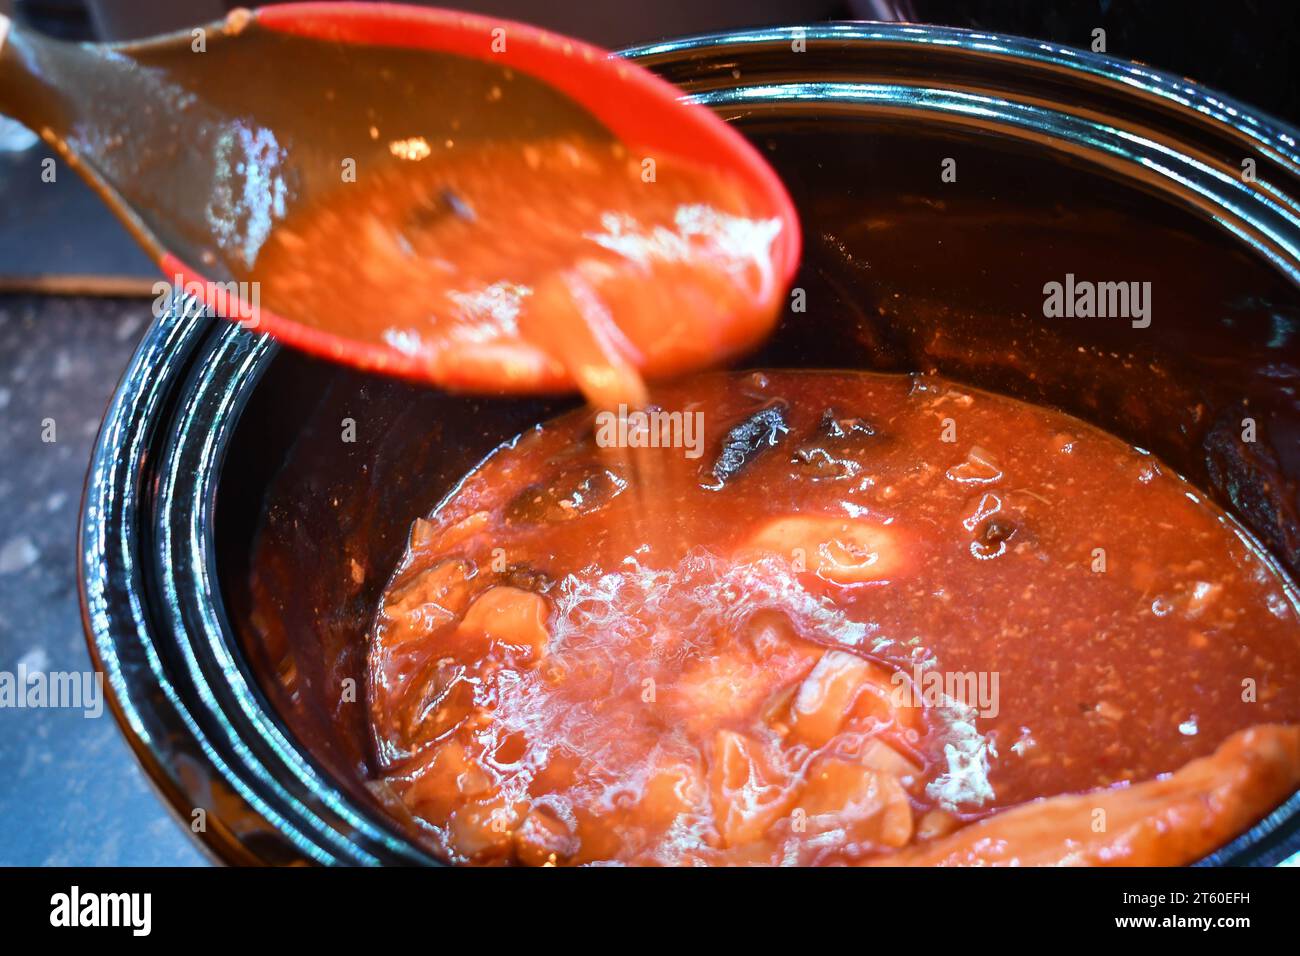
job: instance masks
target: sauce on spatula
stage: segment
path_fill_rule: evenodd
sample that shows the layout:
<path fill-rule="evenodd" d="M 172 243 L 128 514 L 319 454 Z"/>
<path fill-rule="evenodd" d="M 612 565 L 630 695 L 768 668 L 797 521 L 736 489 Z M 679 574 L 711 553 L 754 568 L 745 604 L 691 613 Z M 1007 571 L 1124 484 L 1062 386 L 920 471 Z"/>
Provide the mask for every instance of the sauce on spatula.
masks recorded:
<path fill-rule="evenodd" d="M 575 136 L 469 145 L 435 150 L 418 138 L 397 145 L 413 161 L 392 165 L 339 189 L 325 201 L 293 212 L 272 232 L 251 270 L 268 302 L 294 302 L 296 316 L 327 331 L 395 350 L 424 364 L 430 378 L 452 387 L 477 387 L 495 375 L 501 391 L 542 391 L 577 385 L 592 402 L 609 407 L 645 401 L 642 375 L 663 375 L 710 366 L 759 341 L 773 326 L 782 289 L 771 254 L 782 223 L 759 212 L 763 203 L 725 173 L 666 158 L 646 159 L 616 141 Z"/>
<path fill-rule="evenodd" d="M 575 40 L 506 21 L 388 4 L 290 4 L 243 11 L 195 32 L 106 48 L 60 43 L 0 22 L 0 106 L 43 136 L 95 188 L 169 277 L 218 313 L 334 361 L 454 388 L 490 392 L 536 392 L 578 388 L 602 404 L 644 399 L 641 379 L 710 365 L 759 340 L 773 325 L 778 295 L 798 264 L 799 226 L 789 195 L 755 150 L 718 118 L 642 68 Z"/>

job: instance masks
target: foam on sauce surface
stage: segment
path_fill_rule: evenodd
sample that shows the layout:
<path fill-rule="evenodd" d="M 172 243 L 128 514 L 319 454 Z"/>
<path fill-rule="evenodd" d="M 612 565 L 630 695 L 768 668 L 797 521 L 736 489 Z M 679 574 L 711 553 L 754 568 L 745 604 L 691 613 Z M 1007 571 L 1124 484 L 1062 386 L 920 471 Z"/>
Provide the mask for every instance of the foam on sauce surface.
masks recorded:
<path fill-rule="evenodd" d="M 655 391 L 660 410 L 703 414 L 698 458 L 687 448 L 598 448 L 592 410 L 580 410 L 522 436 L 472 473 L 430 518 L 416 521 L 407 553 L 383 597 L 371 641 L 369 707 L 383 777 L 450 859 L 464 862 L 813 863 L 1013 859 L 1179 863 L 1198 857 L 1273 806 L 1300 780 L 1300 716 L 1300 624 L 1292 587 L 1227 516 L 1153 458 L 1069 416 L 927 377 L 772 372 L 711 376 Z M 1041 798 L 1102 789 L 1120 826 L 1096 835 L 1087 807 Z"/>

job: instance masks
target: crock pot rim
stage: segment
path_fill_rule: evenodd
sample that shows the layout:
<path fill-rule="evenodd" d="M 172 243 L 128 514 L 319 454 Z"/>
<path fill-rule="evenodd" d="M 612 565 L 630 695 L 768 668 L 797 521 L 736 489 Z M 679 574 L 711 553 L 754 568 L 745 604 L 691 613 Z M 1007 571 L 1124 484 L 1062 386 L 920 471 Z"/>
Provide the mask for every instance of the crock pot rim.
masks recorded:
<path fill-rule="evenodd" d="M 1175 74 L 1112 55 L 1088 51 L 1019 35 L 922 24 L 866 21 L 838 21 L 826 23 L 704 33 L 622 48 L 616 55 L 636 60 L 649 60 L 685 53 L 698 54 L 718 47 L 793 41 L 834 42 L 861 41 L 954 49 L 1066 70 L 1109 83 L 1118 82 L 1139 94 L 1163 99 L 1178 107 L 1193 110 L 1252 139 L 1300 172 L 1300 133 L 1293 126 L 1236 99 Z"/>
<path fill-rule="evenodd" d="M 215 515 L 220 477 L 228 446 L 246 402 L 279 346 L 264 335 L 248 336 L 235 325 L 223 324 L 203 361 L 194 365 L 183 389 L 185 396 L 161 460 L 155 527 L 157 573 L 164 595 L 159 612 L 165 625 L 186 639 L 177 641 L 188 675 L 209 720 L 208 737 L 235 762 L 226 776 L 261 813 L 275 817 L 277 828 L 320 863 L 437 863 L 399 834 L 392 822 L 350 801 L 311 755 L 290 739 L 288 732 L 247 668 L 216 579 Z M 259 744 L 270 751 L 261 755 L 253 752 Z M 293 779 L 299 783 L 298 792 L 286 784 Z"/>

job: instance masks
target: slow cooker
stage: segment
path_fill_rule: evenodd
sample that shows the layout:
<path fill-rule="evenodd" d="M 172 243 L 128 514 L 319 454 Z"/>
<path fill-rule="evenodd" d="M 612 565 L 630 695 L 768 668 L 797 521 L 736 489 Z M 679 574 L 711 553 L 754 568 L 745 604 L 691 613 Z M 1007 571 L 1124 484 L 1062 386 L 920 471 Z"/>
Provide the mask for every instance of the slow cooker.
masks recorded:
<path fill-rule="evenodd" d="M 847 23 L 698 36 L 623 51 L 731 122 L 762 150 L 794 196 L 804 227 L 806 256 L 794 284 L 804 303 L 743 366 L 928 371 L 1075 414 L 1164 459 L 1245 524 L 1294 578 L 1300 574 L 1300 157 L 1294 129 L 1194 83 L 1128 62 L 1028 39 L 901 24 Z M 400 813 L 373 790 L 364 708 L 364 640 L 379 592 L 403 549 L 411 515 L 429 510 L 466 471 L 503 440 L 573 404 L 572 397 L 530 400 L 459 396 L 324 364 L 209 314 L 180 294 L 144 337 L 106 414 L 88 474 L 81 531 L 81 595 L 87 637 L 124 733 L 165 799 L 217 859 L 234 864 L 436 864 Z M 1045 316 L 1044 285 L 1070 275 L 1152 283 L 1151 322 Z M 1300 851 L 1300 795 L 1202 862 L 1275 865 Z M 1259 440 L 1243 441 L 1243 420 L 1257 422 Z"/>

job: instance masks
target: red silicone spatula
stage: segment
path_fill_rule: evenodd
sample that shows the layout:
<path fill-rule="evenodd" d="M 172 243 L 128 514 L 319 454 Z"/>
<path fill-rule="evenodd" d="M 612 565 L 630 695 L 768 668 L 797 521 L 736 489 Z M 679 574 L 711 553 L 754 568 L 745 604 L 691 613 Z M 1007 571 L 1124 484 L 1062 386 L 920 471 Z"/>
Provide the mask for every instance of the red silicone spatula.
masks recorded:
<path fill-rule="evenodd" d="M 397 176 L 413 160 L 439 161 L 443 149 L 481 148 L 499 138 L 553 143 L 574 136 L 625 143 L 631 156 L 660 156 L 725 177 L 748 195 L 754 217 L 772 222 L 769 284 L 786 285 L 797 266 L 801 235 L 792 203 L 776 175 L 742 137 L 709 111 L 680 101 L 676 89 L 645 71 L 586 44 L 512 22 L 433 9 L 369 3 L 303 3 L 235 12 L 225 22 L 154 40 L 114 46 L 64 44 L 0 22 L 0 109 L 32 127 L 91 183 L 170 278 L 178 277 L 227 318 L 256 318 L 257 327 L 290 344 L 340 362 L 467 389 L 522 391 L 574 386 L 572 369 L 555 361 L 556 349 L 518 340 L 501 349 L 466 347 L 463 360 L 432 360 L 421 350 L 351 334 L 346 323 L 323 323 L 290 296 L 254 296 L 235 280 L 258 280 L 259 253 L 284 222 L 304 208 L 327 208 L 337 191 L 367 177 Z M 694 314 L 670 316 L 675 334 L 689 340 L 690 322 L 723 328 L 733 317 L 698 308 Z M 313 248 L 309 236 L 295 254 L 307 263 L 338 250 Z M 739 337 L 758 338 L 771 323 L 757 322 Z M 455 255 L 440 251 L 442 267 L 455 268 Z M 453 194 L 448 207 L 473 220 Z M 635 367 L 641 352 L 629 347 L 623 356 Z M 700 340 L 737 341 L 704 333 Z"/>

